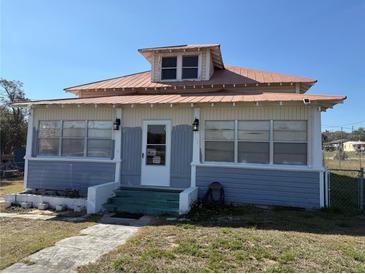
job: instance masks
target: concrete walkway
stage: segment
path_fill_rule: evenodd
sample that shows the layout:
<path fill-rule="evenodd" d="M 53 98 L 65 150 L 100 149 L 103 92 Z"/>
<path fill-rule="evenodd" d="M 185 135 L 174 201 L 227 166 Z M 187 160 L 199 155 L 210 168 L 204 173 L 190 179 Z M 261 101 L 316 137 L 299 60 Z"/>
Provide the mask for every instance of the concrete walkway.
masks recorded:
<path fill-rule="evenodd" d="M 22 218 L 26 219 L 41 220 L 46 220 L 55 218 L 55 216 L 49 215 L 34 214 L 30 214 L 8 213 L 0 213 L 0 218 Z"/>
<path fill-rule="evenodd" d="M 25 258 L 28 264 L 21 263 L 17 263 L 3 270 L 2 272 L 76 272 L 77 267 L 94 262 L 103 255 L 111 251 L 118 246 L 124 243 L 131 236 L 136 233 L 139 227 L 149 222 L 148 218 L 143 216 L 140 220 L 135 221 L 135 225 L 130 226 L 111 224 L 98 224 L 85 229 L 79 232 L 84 235 L 70 237 L 57 242 L 54 246 L 46 248 Z"/>

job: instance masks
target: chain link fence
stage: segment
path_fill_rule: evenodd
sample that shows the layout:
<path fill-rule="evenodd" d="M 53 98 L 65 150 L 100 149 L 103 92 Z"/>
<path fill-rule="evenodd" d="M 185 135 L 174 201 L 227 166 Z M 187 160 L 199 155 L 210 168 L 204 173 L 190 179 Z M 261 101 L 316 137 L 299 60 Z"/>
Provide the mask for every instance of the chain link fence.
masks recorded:
<path fill-rule="evenodd" d="M 332 208 L 336 208 L 346 210 L 364 210 L 364 198 L 365 194 L 364 183 L 364 169 L 360 168 L 359 170 L 349 169 L 329 169 L 327 173 L 327 206 Z"/>

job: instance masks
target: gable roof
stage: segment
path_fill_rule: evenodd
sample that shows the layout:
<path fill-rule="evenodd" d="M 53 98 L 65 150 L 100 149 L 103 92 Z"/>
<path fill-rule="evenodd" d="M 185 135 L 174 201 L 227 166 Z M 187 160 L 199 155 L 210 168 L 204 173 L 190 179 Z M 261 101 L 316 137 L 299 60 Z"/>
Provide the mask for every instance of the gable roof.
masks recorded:
<path fill-rule="evenodd" d="M 257 86 L 276 84 L 285 84 L 302 83 L 302 92 L 304 92 L 310 88 L 316 81 L 316 80 L 304 77 L 294 76 L 247 68 L 226 65 L 224 70 L 215 70 L 210 80 L 195 81 L 155 82 L 151 82 L 151 72 L 147 71 L 133 74 L 99 81 L 71 87 L 65 88 L 65 91 L 76 93 L 86 90 L 137 90 L 155 90 L 160 89 L 160 90 L 195 87 L 196 88 L 213 88 Z"/>

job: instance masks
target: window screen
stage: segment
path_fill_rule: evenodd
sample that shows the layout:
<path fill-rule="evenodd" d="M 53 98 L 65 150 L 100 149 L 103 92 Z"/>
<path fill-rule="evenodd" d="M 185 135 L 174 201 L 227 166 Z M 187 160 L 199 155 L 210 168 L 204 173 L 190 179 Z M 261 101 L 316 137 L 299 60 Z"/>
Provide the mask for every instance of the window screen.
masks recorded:
<path fill-rule="evenodd" d="M 274 156 L 273 156 L 275 164 L 282 164 L 303 165 L 307 164 L 307 121 L 274 121 L 273 135 L 274 137 Z"/>
<path fill-rule="evenodd" d="M 238 162 L 249 163 L 269 163 L 270 159 L 270 121 L 238 121 Z"/>
<path fill-rule="evenodd" d="M 231 162 L 235 161 L 234 160 L 234 121 L 206 121 L 205 126 L 205 161 Z"/>

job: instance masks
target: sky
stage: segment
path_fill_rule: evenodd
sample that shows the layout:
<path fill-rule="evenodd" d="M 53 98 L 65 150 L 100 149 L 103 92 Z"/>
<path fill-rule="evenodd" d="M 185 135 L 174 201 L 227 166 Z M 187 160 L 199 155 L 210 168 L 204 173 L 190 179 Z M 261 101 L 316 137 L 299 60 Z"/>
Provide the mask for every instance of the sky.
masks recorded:
<path fill-rule="evenodd" d="M 322 128 L 332 130 L 343 129 L 349 131 L 353 127 L 365 126 L 365 0 L 305 0 L 300 1 L 286 0 L 179 1 L 175 0 L 134 1 L 112 0 L 1 0 L 0 21 L 0 78 L 23 81 L 27 97 L 33 99 L 66 98 L 73 95 L 62 91 L 66 87 L 142 71 L 151 69 L 149 63 L 137 52 L 138 48 L 180 44 L 221 43 L 224 64 L 239 66 L 313 78 L 318 80 L 317 84 L 307 92 L 311 94 L 345 95 L 349 98 L 344 103 L 326 111 L 322 116 Z"/>

